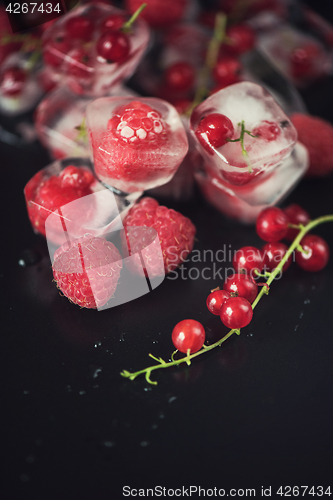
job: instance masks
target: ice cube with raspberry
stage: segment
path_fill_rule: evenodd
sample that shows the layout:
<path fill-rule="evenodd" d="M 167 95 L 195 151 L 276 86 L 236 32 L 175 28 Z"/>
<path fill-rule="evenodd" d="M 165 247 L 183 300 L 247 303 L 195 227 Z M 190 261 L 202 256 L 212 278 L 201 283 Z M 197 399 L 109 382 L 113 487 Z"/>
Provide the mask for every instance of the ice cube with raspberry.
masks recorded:
<path fill-rule="evenodd" d="M 89 160 L 75 160 L 71 161 L 66 161 L 64 166 L 60 162 L 56 162 L 41 170 L 34 175 L 25 186 L 24 191 L 27 207 L 28 215 L 34 231 L 46 236 L 45 222 L 48 217 L 63 207 L 78 199 L 92 194 L 97 182 L 89 166 Z M 50 237 L 53 242 L 63 242 L 62 234 L 64 230 L 58 216 L 56 218 L 50 231 Z M 85 208 L 85 210 L 75 210 L 71 215 L 73 220 L 78 224 L 88 216 L 89 210 L 93 209 L 90 202 Z"/>
<path fill-rule="evenodd" d="M 216 174 L 232 185 L 244 185 L 254 180 L 260 174 L 270 172 L 288 158 L 292 151 L 297 139 L 297 133 L 290 120 L 269 92 L 260 85 L 249 82 L 241 82 L 229 86 L 213 94 L 194 109 L 191 118 L 191 131 L 199 149 L 207 163 L 215 170 Z"/>
<path fill-rule="evenodd" d="M 90 3 L 77 8 L 63 16 L 49 27 L 43 35 L 43 55 L 45 64 L 55 73 L 62 76 L 62 82 L 66 83 L 72 91 L 78 94 L 85 94 L 93 96 L 99 96 L 106 95 L 114 85 L 131 76 L 140 61 L 149 41 L 149 29 L 146 23 L 140 17 L 135 20 L 128 30 L 123 28 L 129 17 L 126 12 L 104 3 Z"/>
<path fill-rule="evenodd" d="M 186 132 L 179 116 L 174 107 L 167 102 L 156 98 L 139 98 L 133 101 L 133 98 L 103 97 L 92 102 L 88 105 L 86 113 L 89 135 L 93 156 L 95 172 L 98 178 L 103 182 L 119 190 L 127 193 L 149 189 L 165 184 L 171 179 L 184 158 L 188 150 L 188 142 Z"/>

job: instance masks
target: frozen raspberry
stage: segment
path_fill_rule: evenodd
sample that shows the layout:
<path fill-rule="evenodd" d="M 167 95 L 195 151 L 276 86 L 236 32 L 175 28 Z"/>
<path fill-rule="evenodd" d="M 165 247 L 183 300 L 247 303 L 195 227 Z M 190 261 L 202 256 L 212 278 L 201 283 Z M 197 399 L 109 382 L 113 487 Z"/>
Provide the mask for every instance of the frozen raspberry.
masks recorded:
<path fill-rule="evenodd" d="M 133 101 L 124 108 L 124 106 L 115 111 L 114 116 L 108 121 L 108 130 L 112 131 L 115 135 L 127 143 L 131 143 L 148 142 L 155 139 L 165 131 L 165 124 L 161 117 L 160 113 L 149 106 L 138 101 Z"/>
<path fill-rule="evenodd" d="M 101 237 L 87 236 L 64 244 L 54 253 L 53 271 L 53 275 L 59 289 L 70 301 L 82 307 L 89 308 L 99 308 L 105 305 L 113 295 L 116 290 L 122 266 L 122 258 L 117 248 L 110 242 Z"/>
<path fill-rule="evenodd" d="M 146 266 L 145 270 L 148 274 L 150 278 L 163 275 L 170 272 L 178 267 L 181 262 L 185 260 L 188 254 L 192 251 L 196 229 L 192 222 L 180 213 L 159 204 L 154 198 L 144 198 L 131 209 L 123 222 L 126 233 L 126 238 L 129 251 L 131 255 L 135 253 L 140 252 Z M 155 244 L 156 231 L 158 237 L 163 256 L 161 254 L 159 245 Z M 135 265 L 139 266 L 141 262 L 139 254 Z"/>
<path fill-rule="evenodd" d="M 333 172 L 333 159 L 332 154 L 333 132 L 333 126 L 328 122 L 318 117 L 297 113 L 292 115 L 291 119 L 298 133 L 298 140 L 304 144 L 308 150 L 310 159 L 310 165 L 306 175 L 310 177 L 321 177 L 326 176 Z"/>
<path fill-rule="evenodd" d="M 145 2 L 147 5 L 140 15 L 143 18 L 147 21 L 149 25 L 155 28 L 162 27 L 166 27 L 180 20 L 184 13 L 187 4 L 187 0 L 174 0 L 171 2 L 167 2 L 164 0 L 146 0 Z M 134 13 L 142 4 L 142 0 L 126 0 L 125 3 L 126 8 L 130 13 Z"/>
<path fill-rule="evenodd" d="M 77 199 L 92 193 L 91 187 L 95 179 L 93 175 L 88 169 L 71 166 L 67 166 L 58 177 L 56 174 L 46 179 L 43 171 L 39 172 L 29 181 L 24 190 L 27 203 L 28 214 L 32 225 L 35 230 L 45 236 L 45 221 L 48 216 L 59 208 Z"/>

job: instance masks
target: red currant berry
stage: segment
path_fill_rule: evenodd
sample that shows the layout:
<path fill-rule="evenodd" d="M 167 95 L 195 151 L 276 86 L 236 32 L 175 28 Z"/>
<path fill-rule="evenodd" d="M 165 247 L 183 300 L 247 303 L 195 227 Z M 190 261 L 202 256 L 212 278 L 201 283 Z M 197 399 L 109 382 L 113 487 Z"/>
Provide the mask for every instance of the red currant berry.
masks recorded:
<path fill-rule="evenodd" d="M 212 314 L 216 315 L 220 315 L 220 311 L 221 307 L 225 300 L 229 299 L 230 295 L 227 291 L 223 290 L 217 290 L 210 293 L 206 300 L 206 304 L 208 309 Z"/>
<path fill-rule="evenodd" d="M 274 270 L 279 264 L 287 252 L 288 248 L 284 243 L 280 242 L 274 242 L 272 243 L 268 243 L 263 246 L 261 250 L 262 255 L 263 259 L 264 269 L 265 271 L 270 272 Z M 284 272 L 288 269 L 290 265 L 292 260 L 290 255 L 288 259 L 281 270 Z"/>
<path fill-rule="evenodd" d="M 127 20 L 126 16 L 123 14 L 115 14 L 108 16 L 102 23 L 100 29 L 101 33 L 103 34 L 110 30 L 115 31 L 120 30 Z"/>
<path fill-rule="evenodd" d="M 130 42 L 128 36 L 124 33 L 119 32 L 121 31 L 108 31 L 100 36 L 97 41 L 96 48 L 98 54 L 109 62 L 112 63 L 121 63 L 127 60 L 130 52 Z"/>
<path fill-rule="evenodd" d="M 94 26 L 93 21 L 88 17 L 83 15 L 81 16 L 77 16 L 69 18 L 66 23 L 65 26 L 67 33 L 70 38 L 79 39 L 85 41 L 89 41 L 92 37 Z"/>
<path fill-rule="evenodd" d="M 92 74 L 94 70 L 93 65 L 92 59 L 90 55 L 84 47 L 75 49 L 67 56 L 66 61 L 66 67 L 68 74 L 74 77 L 84 79 L 89 78 Z"/>
<path fill-rule="evenodd" d="M 275 242 L 280 240 L 284 238 L 288 231 L 289 218 L 288 217 L 283 210 L 277 207 L 270 207 L 263 210 L 259 215 L 256 222 L 256 231 L 259 237 L 265 241 L 270 242 Z"/>
<path fill-rule="evenodd" d="M 329 248 L 325 240 L 318 236 L 311 234 L 307 234 L 300 243 L 305 252 L 296 251 L 296 263 L 303 269 L 310 272 L 314 272 L 322 270 L 327 264 L 329 259 Z"/>
<path fill-rule="evenodd" d="M 27 73 L 22 69 L 18 67 L 12 66 L 14 67 L 7 67 L 2 73 L 0 77 L 0 92 L 3 96 L 10 97 L 17 97 L 21 94 L 27 79 Z"/>
<path fill-rule="evenodd" d="M 173 64 L 166 69 L 164 75 L 164 79 L 167 86 L 171 89 L 175 91 L 184 91 L 189 90 L 193 87 L 195 79 L 195 72 L 194 67 L 190 64 L 186 62 L 179 62 Z"/>
<path fill-rule="evenodd" d="M 283 210 L 287 215 L 291 224 L 297 225 L 302 224 L 303 226 L 307 225 L 310 221 L 310 216 L 302 207 L 297 204 L 292 204 Z M 290 241 L 294 240 L 299 232 L 299 230 L 294 228 L 289 228 L 285 238 Z"/>
<path fill-rule="evenodd" d="M 219 59 L 214 68 L 213 73 L 213 77 L 217 84 L 222 88 L 235 83 L 239 82 L 241 71 L 242 73 L 242 64 L 235 57 L 229 56 L 225 56 Z"/>
<path fill-rule="evenodd" d="M 268 120 L 263 120 L 262 122 L 253 129 L 252 134 L 257 136 L 261 139 L 265 140 L 267 142 L 275 141 L 279 136 L 281 134 L 281 130 L 279 126 L 276 122 L 266 121 Z"/>
<path fill-rule="evenodd" d="M 58 68 L 63 62 L 66 55 L 70 51 L 72 46 L 71 43 L 62 36 L 58 36 L 55 40 L 47 42 L 43 51 L 43 57 L 45 64 L 53 67 Z"/>
<path fill-rule="evenodd" d="M 258 286 L 253 280 L 250 276 L 244 273 L 234 274 L 228 277 L 225 281 L 223 287 L 224 290 L 230 293 L 237 293 L 238 297 L 243 297 L 251 303 L 253 302 L 257 295 L 258 291 Z"/>
<path fill-rule="evenodd" d="M 255 45 L 256 41 L 256 36 L 254 30 L 249 26 L 245 24 L 238 24 L 231 27 L 227 29 L 226 34 L 229 40 L 229 42 L 227 46 L 227 50 L 231 53 L 235 55 L 239 55 L 247 51 L 252 50 Z"/>
<path fill-rule="evenodd" d="M 312 75 L 315 66 L 316 60 L 320 56 L 320 52 L 319 48 L 315 44 L 308 44 L 297 48 L 293 50 L 290 54 L 291 72 L 293 77 L 296 78 L 308 77 Z"/>
<path fill-rule="evenodd" d="M 224 115 L 217 113 L 213 113 L 201 119 L 199 123 L 195 132 L 196 136 L 202 145 L 206 150 L 211 153 L 211 148 L 218 148 L 226 144 L 228 138 L 232 138 L 234 132 L 234 128 L 232 123 L 229 118 Z"/>
<path fill-rule="evenodd" d="M 255 247 L 251 246 L 245 246 L 236 251 L 233 260 L 233 266 L 236 272 L 243 270 L 253 278 L 257 277 L 256 276 L 256 271 L 261 272 L 263 267 L 262 255 L 259 249 Z"/>
<path fill-rule="evenodd" d="M 253 312 L 252 307 L 249 301 L 242 297 L 232 297 L 224 302 L 221 308 L 220 315 L 221 320 L 224 325 L 231 329 L 239 329 L 244 327 L 248 325 L 251 321 L 253 316 Z"/>
<path fill-rule="evenodd" d="M 200 322 L 194 320 L 188 319 L 180 322 L 175 326 L 172 332 L 172 341 L 175 347 L 179 351 L 187 354 L 190 350 L 190 354 L 194 353 L 200 350 L 204 343 L 205 339 L 205 332 L 204 328 Z"/>

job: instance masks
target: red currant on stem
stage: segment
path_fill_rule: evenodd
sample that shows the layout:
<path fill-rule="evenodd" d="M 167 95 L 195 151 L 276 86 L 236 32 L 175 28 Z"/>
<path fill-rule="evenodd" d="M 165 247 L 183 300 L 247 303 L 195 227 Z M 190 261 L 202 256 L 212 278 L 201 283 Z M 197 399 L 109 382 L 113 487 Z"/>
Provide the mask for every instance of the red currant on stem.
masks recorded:
<path fill-rule="evenodd" d="M 251 278 L 255 277 L 257 272 L 261 273 L 263 266 L 262 254 L 258 248 L 251 246 L 245 246 L 236 251 L 234 255 L 232 263 L 235 270 L 239 272 L 242 270 L 251 276 Z"/>
<path fill-rule="evenodd" d="M 264 271 L 270 272 L 274 270 L 281 261 L 288 250 L 288 247 L 284 243 L 280 242 L 275 242 L 271 243 L 268 243 L 262 247 L 261 251 L 263 259 L 263 266 Z M 292 261 L 291 255 L 288 259 L 281 270 L 285 272 L 289 267 Z"/>
<path fill-rule="evenodd" d="M 212 314 L 216 315 L 220 315 L 220 310 L 222 305 L 225 301 L 226 300 L 230 298 L 230 293 L 227 291 L 218 289 L 211 292 L 208 296 L 206 300 L 206 304 L 208 309 Z"/>
<path fill-rule="evenodd" d="M 238 330 L 248 325 L 252 319 L 253 315 L 253 310 L 251 305 L 249 301 L 242 297 L 232 297 L 223 303 L 220 312 L 220 317 L 223 324 L 229 328 L 234 330 Z"/>
<path fill-rule="evenodd" d="M 212 76 L 219 86 L 224 87 L 238 82 L 242 69 L 242 65 L 239 60 L 234 57 L 226 55 L 221 57 L 217 62 L 214 68 Z"/>
<path fill-rule="evenodd" d="M 296 225 L 300 225 L 305 226 L 310 222 L 310 215 L 302 207 L 297 204 L 291 204 L 283 210 L 287 215 L 289 219 L 290 224 Z M 285 239 L 292 241 L 295 239 L 300 230 L 292 227 L 289 227 L 287 234 L 285 235 Z"/>
<path fill-rule="evenodd" d="M 194 353 L 200 350 L 204 344 L 205 338 L 205 332 L 204 328 L 200 322 L 194 320 L 188 319 L 179 322 L 174 328 L 172 332 L 172 341 L 176 349 L 181 352 L 186 354 L 190 353 Z"/>
<path fill-rule="evenodd" d="M 289 227 L 289 219 L 286 213 L 281 209 L 277 207 L 270 207 L 263 210 L 259 215 L 256 222 L 256 231 L 259 237 L 265 241 L 270 242 L 275 242 L 280 240 L 284 238 L 287 234 Z"/>
<path fill-rule="evenodd" d="M 211 148 L 218 148 L 226 144 L 227 140 L 232 137 L 234 132 L 234 128 L 232 123 L 229 118 L 224 115 L 217 113 L 212 113 L 201 119 L 195 131 L 195 134 L 201 144 L 208 152 L 212 154 Z"/>
<path fill-rule="evenodd" d="M 164 75 L 164 79 L 167 86 L 171 89 L 175 91 L 185 91 L 189 90 L 193 87 L 195 79 L 195 71 L 192 65 L 186 62 L 181 61 L 171 65 L 165 70 Z"/>
<path fill-rule="evenodd" d="M 311 234 L 307 234 L 300 242 L 303 251 L 296 250 L 296 263 L 303 269 L 310 272 L 314 272 L 322 270 L 327 264 L 329 259 L 329 248 L 325 240 L 318 236 Z"/>
<path fill-rule="evenodd" d="M 229 52 L 235 55 L 239 55 L 250 50 L 252 50 L 255 45 L 256 41 L 256 35 L 253 29 L 249 26 L 245 24 L 237 24 L 239 25 L 234 25 L 228 28 L 226 32 L 228 43 L 226 47 Z"/>
<path fill-rule="evenodd" d="M 101 35 L 97 41 L 96 46 L 97 53 L 106 60 L 111 63 L 121 63 L 127 60 L 130 51 L 130 42 L 128 37 L 126 34 L 119 31 L 112 31 L 110 30 Z"/>
<path fill-rule="evenodd" d="M 249 275 L 244 273 L 234 274 L 228 277 L 225 281 L 222 289 L 229 293 L 236 293 L 240 297 L 247 299 L 251 304 L 256 297 L 258 292 L 258 285 L 254 281 Z"/>

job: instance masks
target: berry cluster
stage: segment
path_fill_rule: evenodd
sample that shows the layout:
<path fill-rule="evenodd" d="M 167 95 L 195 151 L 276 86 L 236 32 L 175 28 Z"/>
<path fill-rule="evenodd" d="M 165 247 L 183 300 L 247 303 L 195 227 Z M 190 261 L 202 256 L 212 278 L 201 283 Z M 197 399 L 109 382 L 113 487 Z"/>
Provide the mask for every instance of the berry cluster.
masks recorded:
<path fill-rule="evenodd" d="M 333 215 L 325 216 L 311 221 L 306 211 L 298 205 L 292 204 L 284 210 L 274 207 L 266 209 L 258 216 L 256 227 L 257 234 L 268 243 L 260 250 L 254 247 L 243 247 L 235 253 L 233 261 L 235 272 L 225 280 L 222 291 L 219 287 L 212 291 L 206 299 L 206 305 L 209 311 L 214 315 L 220 316 L 222 323 L 231 330 L 218 341 L 211 345 L 205 345 L 205 329 L 201 323 L 192 319 L 187 319 L 179 322 L 172 331 L 172 341 L 176 349 L 168 362 L 150 355 L 158 364 L 133 373 L 123 370 L 120 375 L 133 381 L 139 375 L 144 374 L 148 383 L 157 384 L 150 379 L 151 371 L 161 368 L 178 365 L 185 362 L 189 365 L 193 358 L 220 345 L 234 333 L 240 335 L 240 329 L 248 325 L 253 317 L 253 311 L 263 295 L 269 293 L 270 285 L 279 274 L 289 266 L 291 255 L 296 249 L 296 262 L 304 270 L 313 272 L 321 270 L 327 265 L 329 258 L 329 249 L 327 244 L 321 237 L 308 233 L 312 228 L 324 222 L 333 222 Z M 289 248 L 279 241 L 283 238 L 294 238 Z M 177 351 L 184 353 L 185 357 L 178 359 L 173 358 Z M 266 279 L 266 283 L 258 283 L 254 280 L 260 276 Z M 262 288 L 258 294 L 258 288 L 261 284 Z"/>

